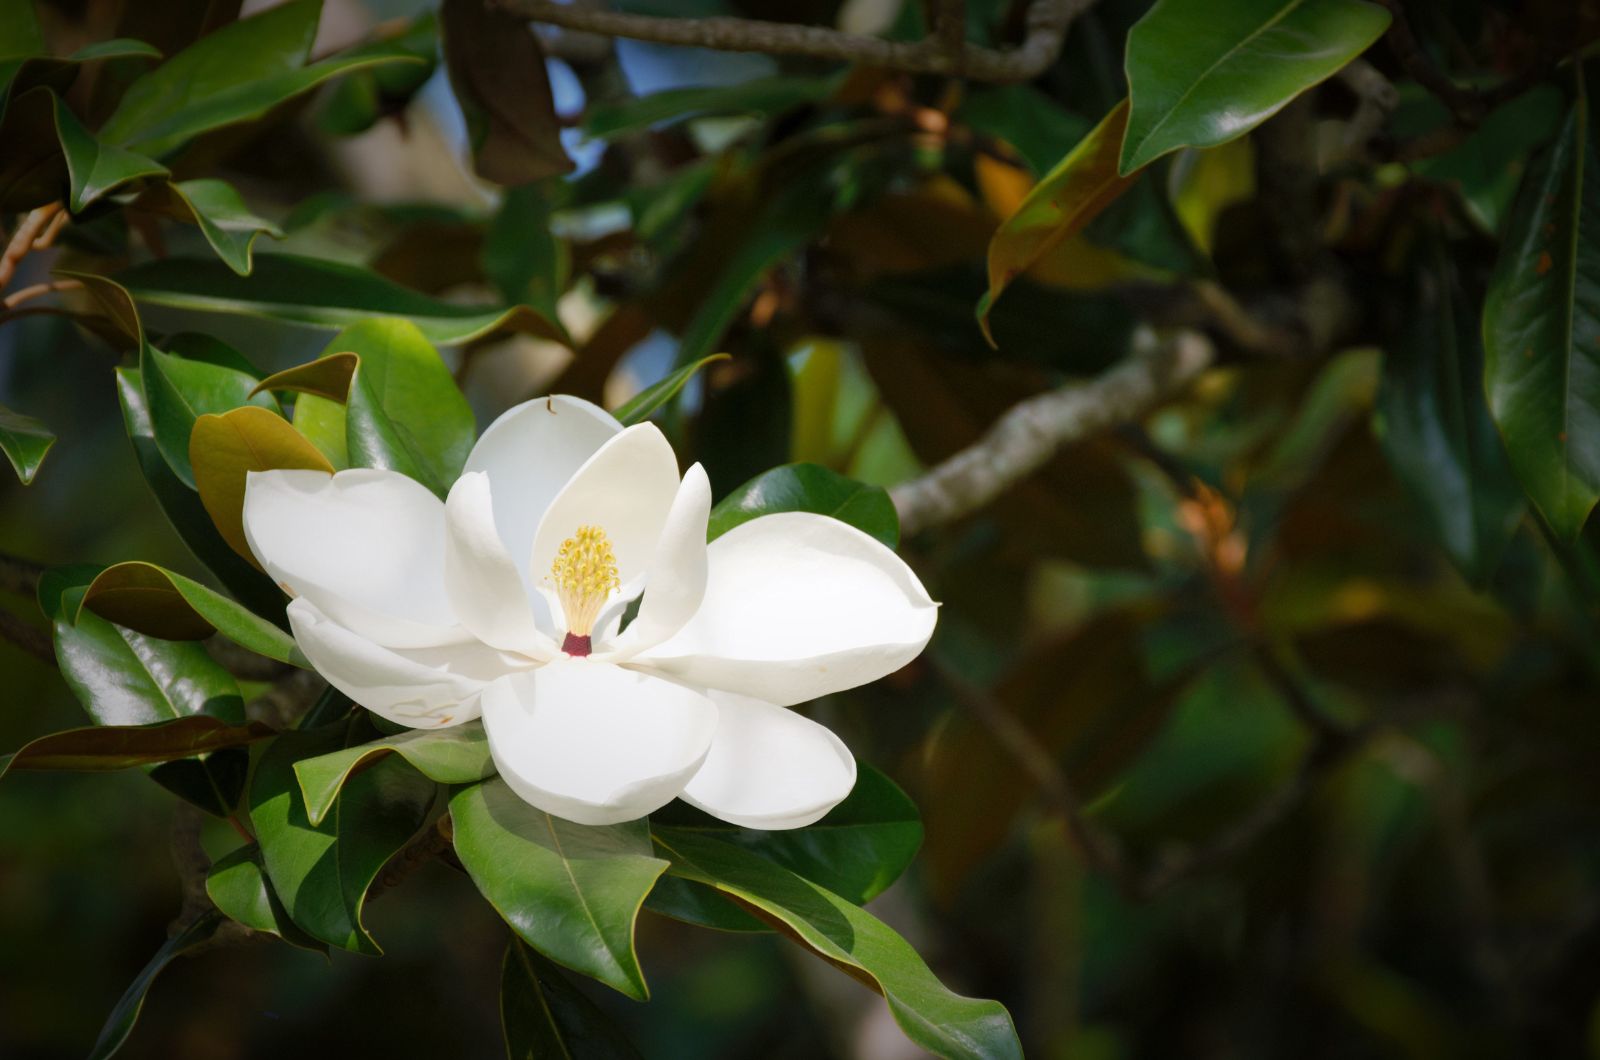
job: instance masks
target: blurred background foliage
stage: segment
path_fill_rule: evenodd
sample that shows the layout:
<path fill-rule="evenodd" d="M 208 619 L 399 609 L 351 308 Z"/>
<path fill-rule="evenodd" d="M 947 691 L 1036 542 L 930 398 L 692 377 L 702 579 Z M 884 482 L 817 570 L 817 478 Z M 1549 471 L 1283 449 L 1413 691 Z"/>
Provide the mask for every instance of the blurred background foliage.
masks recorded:
<path fill-rule="evenodd" d="M 1596 535 L 1554 535 L 1479 468 L 1451 493 L 1463 459 L 1425 428 L 1476 389 L 1478 318 L 1527 163 L 1561 125 L 1572 79 L 1551 75 L 1469 122 L 1418 83 L 1402 49 L 1377 45 L 1366 60 L 1399 91 L 1375 123 L 1353 78 L 1329 80 L 1240 140 L 1162 158 L 1115 205 L 1016 280 L 993 308 L 991 348 L 975 319 L 991 238 L 1032 187 L 1125 96 L 1124 49 L 1145 0 L 1102 0 L 1074 22 L 1061 58 L 1032 82 L 1002 85 L 552 33 L 547 79 L 571 171 L 501 189 L 474 175 L 470 154 L 496 116 L 462 112 L 456 94 L 542 91 L 543 77 L 472 87 L 472 64 L 435 65 L 438 19 L 404 0 L 328 0 L 313 55 L 382 39 L 427 61 L 362 69 L 245 124 L 201 135 L 169 163 L 178 177 L 224 176 L 265 224 L 255 267 L 288 253 L 344 262 L 448 302 L 527 304 L 558 316 L 577 344 L 497 331 L 446 351 L 480 425 L 528 396 L 567 391 L 615 406 L 677 365 L 724 351 L 661 416 L 684 461 L 703 461 L 718 497 L 774 464 L 807 460 L 888 488 L 961 451 L 1019 399 L 1108 369 L 1149 325 L 1205 329 L 1220 351 L 1215 367 L 1151 414 L 1067 445 L 989 508 L 901 544 L 944 608 L 935 645 L 902 674 L 819 704 L 817 715 L 914 796 L 927 833 L 913 870 L 873 905 L 957 991 L 1005 1001 L 1034 1057 L 1600 1057 L 1600 783 L 1597 779 Z M 226 1058 L 280 1055 L 496 1056 L 502 925 L 461 874 L 431 863 L 370 912 L 386 960 L 250 945 L 174 963 L 153 992 L 125 1056 Z M 79 1056 L 163 935 L 176 903 L 166 793 L 133 772 L 7 776 L 0 798 L 0 1056 Z M 48 564 L 139 558 L 202 577 L 147 490 L 123 431 L 108 347 L 70 316 L 10 314 L 0 328 L 0 402 L 45 421 L 60 439 L 34 483 L 0 482 L 0 550 Z M 649 1057 L 915 1056 L 871 994 L 771 936 L 715 936 L 647 915 L 638 945 L 656 992 L 646 1007 L 583 983 Z M 159 261 L 201 254 L 211 282 L 225 276 L 201 229 L 156 203 L 72 225 L 56 257 L 30 256 L 18 283 L 118 254 L 145 273 L 147 322 L 225 337 L 266 373 L 310 359 L 327 337 L 257 305 L 199 313 Z M 1407 4 L 1421 47 L 1461 85 L 1491 86 L 1589 43 L 1597 21 L 1588 0 Z M 54 55 L 109 36 L 144 39 L 169 54 L 233 13 L 229 3 L 65 0 L 37 6 Z M 629 11 L 831 24 L 917 40 L 926 30 L 917 2 L 627 1 Z M 0 748 L 82 723 L 80 709 L 52 667 L 5 642 Z M 66 96 L 79 113 L 105 115 L 141 59 L 124 57 L 82 72 Z M 969 41 L 1015 41 L 1023 3 L 967 4 Z M 1196 291 L 1218 291 L 1291 341 L 1262 343 Z M 30 600 L 7 595 L 7 609 L 37 625 Z M 563 169 L 547 142 L 522 146 Z"/>

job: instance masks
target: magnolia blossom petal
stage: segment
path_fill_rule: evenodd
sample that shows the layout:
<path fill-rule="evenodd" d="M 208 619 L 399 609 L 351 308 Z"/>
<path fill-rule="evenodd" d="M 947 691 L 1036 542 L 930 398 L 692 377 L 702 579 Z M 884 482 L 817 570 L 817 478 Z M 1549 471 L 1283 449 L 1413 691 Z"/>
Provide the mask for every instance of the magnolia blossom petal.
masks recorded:
<path fill-rule="evenodd" d="M 787 708 L 745 696 L 711 692 L 719 712 L 718 726 L 709 754 L 680 797 L 685 801 L 729 823 L 756 829 L 788 829 L 815 823 L 850 793 L 856 781 L 856 763 L 847 746 L 827 728 Z"/>
<path fill-rule="evenodd" d="M 676 457 L 668 441 L 652 423 L 631 426 L 605 444 L 578 470 L 550 504 L 533 539 L 531 569 L 536 580 L 546 577 L 563 541 L 573 536 L 581 525 L 595 525 L 604 530 L 612 546 L 625 595 L 649 563 L 681 482 Z"/>
<path fill-rule="evenodd" d="M 708 546 L 709 573 L 704 599 L 697 614 L 670 640 L 637 656 L 630 664 L 676 677 L 694 685 L 755 696 L 785 706 L 873 681 L 906 665 L 923 649 L 933 632 L 937 608 L 911 569 L 882 543 L 843 522 L 811 513 L 790 512 L 768 515 L 737 526 Z"/>
<path fill-rule="evenodd" d="M 492 756 L 500 775 L 520 797 L 541 810 L 580 824 L 607 825 L 640 818 L 675 798 L 704 760 L 717 727 L 717 708 L 704 694 L 675 682 L 586 659 L 561 658 L 547 665 L 494 682 L 482 694 L 482 708 Z"/>
<path fill-rule="evenodd" d="M 444 504 L 424 486 L 398 472 L 355 468 L 333 474 L 308 470 L 273 470 L 248 474 L 243 511 L 244 530 L 252 550 L 270 576 L 293 595 L 306 598 L 342 626 L 389 647 L 428 647 L 471 639 L 457 622 L 444 586 Z"/>
<path fill-rule="evenodd" d="M 527 401 L 508 410 L 486 429 L 467 458 L 464 470 L 486 472 L 495 498 L 494 515 L 498 531 L 526 584 L 531 587 L 545 571 L 528 569 L 533 539 L 546 508 L 581 466 L 623 427 L 608 413 L 590 402 L 562 394 Z"/>
<path fill-rule="evenodd" d="M 448 727 L 480 717 L 479 695 L 488 683 L 527 664 L 473 641 L 433 648 L 390 649 L 376 644 L 337 623 L 303 597 L 290 603 L 287 612 L 297 644 L 319 674 L 357 703 L 394 722 L 414 728 Z"/>
<path fill-rule="evenodd" d="M 535 607 L 545 611 L 544 597 L 531 597 L 495 527 L 490 477 L 482 472 L 467 472 L 453 485 L 446 503 L 445 585 L 454 610 L 463 626 L 480 640 L 498 649 L 517 651 L 544 661 L 556 653 L 556 644 L 535 619 Z"/>
<path fill-rule="evenodd" d="M 636 617 L 618 637 L 603 646 L 611 658 L 624 659 L 666 640 L 684 626 L 701 605 L 707 578 L 707 525 L 711 504 L 710 484 L 702 466 L 697 463 L 686 472 L 663 527 L 644 582 L 644 593 Z"/>

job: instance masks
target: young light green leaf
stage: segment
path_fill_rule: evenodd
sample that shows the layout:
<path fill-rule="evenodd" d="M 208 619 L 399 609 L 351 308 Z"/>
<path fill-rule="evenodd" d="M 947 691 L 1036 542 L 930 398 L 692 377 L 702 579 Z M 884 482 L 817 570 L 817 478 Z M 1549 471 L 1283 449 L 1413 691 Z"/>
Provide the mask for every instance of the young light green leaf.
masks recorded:
<path fill-rule="evenodd" d="M 714 539 L 736 526 L 767 514 L 789 511 L 811 512 L 836 518 L 876 538 L 893 549 L 898 543 L 899 529 L 898 516 L 887 492 L 880 487 L 865 485 L 816 464 L 800 463 L 782 466 L 763 473 L 727 495 L 713 508 L 708 525 L 708 539 Z"/>
<path fill-rule="evenodd" d="M 480 891 L 521 938 L 561 965 L 597 979 L 637 1001 L 647 999 L 648 991 L 634 946 L 634 926 L 641 903 L 668 864 L 652 855 L 647 824 L 643 821 L 604 827 L 581 826 L 546 814 L 520 799 L 498 778 L 461 790 L 450 800 L 456 852 Z"/>
<path fill-rule="evenodd" d="M 249 844 L 218 859 L 207 873 L 206 892 L 218 909 L 233 920 L 256 931 L 277 935 L 294 945 L 326 953 L 328 946 L 299 929 L 283 905 L 266 873 L 259 844 Z"/>
<path fill-rule="evenodd" d="M 675 833 L 669 839 L 657 838 L 658 849 L 671 859 L 671 874 L 716 888 L 780 923 L 799 941 L 830 962 L 875 985 L 884 996 L 897 1023 L 911 1041 L 941 1057 L 983 1060 L 1021 1059 L 1022 1053 L 1009 1013 L 998 1002 L 962 997 L 951 992 L 937 979 L 909 944 L 876 918 L 850 902 L 741 847 L 709 836 Z"/>
<path fill-rule="evenodd" d="M 136 301 L 198 311 L 271 318 L 335 330 L 375 317 L 404 318 L 416 324 L 430 343 L 456 346 L 502 330 L 515 330 L 559 342 L 570 342 L 561 327 L 528 306 L 501 308 L 464 305 L 442 301 L 398 285 L 362 267 L 325 260 L 280 254 L 262 255 L 247 278 L 238 275 L 219 262 L 177 257 L 138 265 L 117 275 Z"/>
<path fill-rule="evenodd" d="M 1309 88 L 1331 76 L 1381 36 L 1391 20 L 1385 8 L 1365 0 L 1232 0 L 1224 5 L 1201 0 L 1160 0 L 1129 32 L 1126 65 L 1131 107 L 1120 153 L 1119 173 L 1130 175 L 1168 152 L 1187 146 L 1213 147 L 1247 133 Z"/>
<path fill-rule="evenodd" d="M 219 632 L 236 644 L 265 657 L 309 669 L 309 664 L 284 630 L 206 586 L 173 571 L 143 561 L 130 561 L 111 566 L 94 579 L 84 594 L 82 606 L 108 620 L 145 634 L 168 640 L 198 640 Z"/>
<path fill-rule="evenodd" d="M 502 961 L 500 1003 L 503 1034 L 508 1060 L 538 1060 L 560 1057 L 570 1060 L 626 1060 L 640 1056 L 622 1032 L 598 1007 L 568 982 L 555 964 L 513 936 Z"/>
<path fill-rule="evenodd" d="M 56 441 L 56 437 L 41 421 L 0 406 L 0 450 L 4 451 L 23 485 L 31 484 L 45 457 Z"/>
<path fill-rule="evenodd" d="M 495 771 L 482 722 L 469 723 L 438 730 L 409 730 L 369 742 L 357 744 L 331 753 L 297 761 L 294 768 L 311 824 L 319 825 L 332 807 L 342 787 L 360 767 L 391 754 L 398 754 L 424 775 L 438 783 L 453 784 L 473 783 L 493 775 Z"/>
<path fill-rule="evenodd" d="M 317 939 L 348 950 L 373 954 L 382 952 L 360 922 L 366 892 L 384 864 L 412 838 L 423 825 L 436 796 L 436 785 L 398 759 L 383 760 L 348 781 L 320 826 L 310 823 L 293 766 L 298 759 L 339 751 L 359 729 L 349 724 L 285 734 L 273 742 L 258 761 L 249 789 L 249 812 L 271 883 L 299 927 Z"/>
<path fill-rule="evenodd" d="M 1600 282 L 1600 245 L 1589 235 L 1600 220 L 1600 154 L 1597 150 L 1595 122 L 1582 71 L 1576 70 L 1577 91 L 1556 140 L 1527 173 L 1510 221 L 1484 306 L 1485 380 L 1490 409 L 1503 437 L 1511 464 L 1532 502 L 1560 537 L 1576 539 L 1600 495 Z"/>
<path fill-rule="evenodd" d="M 656 410 L 668 402 L 701 370 L 710 363 L 730 359 L 730 355 L 722 353 L 709 356 L 679 368 L 660 381 L 646 388 L 614 411 L 613 415 L 624 425 L 630 425 L 644 421 Z"/>

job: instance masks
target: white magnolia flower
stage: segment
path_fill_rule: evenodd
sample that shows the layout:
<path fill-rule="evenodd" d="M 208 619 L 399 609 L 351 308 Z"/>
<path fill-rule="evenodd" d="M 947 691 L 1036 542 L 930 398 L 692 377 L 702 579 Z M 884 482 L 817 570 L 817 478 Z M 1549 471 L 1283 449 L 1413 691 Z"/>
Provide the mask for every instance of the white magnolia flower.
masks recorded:
<path fill-rule="evenodd" d="M 436 729 L 483 717 L 495 766 L 512 789 L 535 807 L 582 824 L 609 824 L 638 818 L 679 797 L 724 820 L 755 828 L 792 828 L 815 822 L 849 793 L 857 776 L 853 756 L 834 733 L 786 707 L 880 678 L 913 660 L 931 637 L 937 607 L 912 571 L 886 546 L 841 521 L 806 513 L 778 513 L 750 520 L 706 545 L 711 488 L 698 463 L 682 476 L 667 440 L 649 423 L 627 428 L 589 402 L 559 395 L 513 407 L 482 435 L 444 503 L 414 480 L 387 470 L 271 471 L 249 475 L 244 506 L 245 533 L 261 565 L 294 597 L 287 610 L 297 642 L 319 673 L 361 705 L 405 726 Z M 637 598 L 637 615 L 622 628 L 623 612 Z"/>

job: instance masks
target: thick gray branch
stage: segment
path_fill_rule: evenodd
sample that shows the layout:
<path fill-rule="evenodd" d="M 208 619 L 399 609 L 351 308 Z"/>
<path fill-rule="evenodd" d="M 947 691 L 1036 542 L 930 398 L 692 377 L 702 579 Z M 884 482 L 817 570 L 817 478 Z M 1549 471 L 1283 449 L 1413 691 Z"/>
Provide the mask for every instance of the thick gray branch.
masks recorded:
<path fill-rule="evenodd" d="M 1210 341 L 1195 331 L 1178 331 L 1158 340 L 1147 332 L 1139 344 L 1144 349 L 1092 381 L 1068 385 L 1026 400 L 1006 412 L 978 441 L 916 479 L 899 485 L 890 490 L 904 533 L 911 534 L 930 526 L 951 522 L 990 503 L 1004 491 L 1046 463 L 1061 446 L 1125 421 L 1136 419 L 1161 400 L 1177 391 L 1212 362 L 1214 354 Z"/>
<path fill-rule="evenodd" d="M 724 50 L 799 55 L 844 62 L 859 63 L 909 72 L 955 74 L 982 81 L 1022 81 L 1035 77 L 1051 64 L 1060 53 L 1068 27 L 1094 0 L 1035 0 L 1028 12 L 1026 37 L 1016 49 L 1002 50 L 968 46 L 952 48 L 955 27 L 948 23 L 923 42 L 897 42 L 822 27 L 725 17 L 699 18 L 656 17 L 590 9 L 551 0 L 489 0 L 493 4 L 519 16 L 565 29 L 667 44 Z"/>

